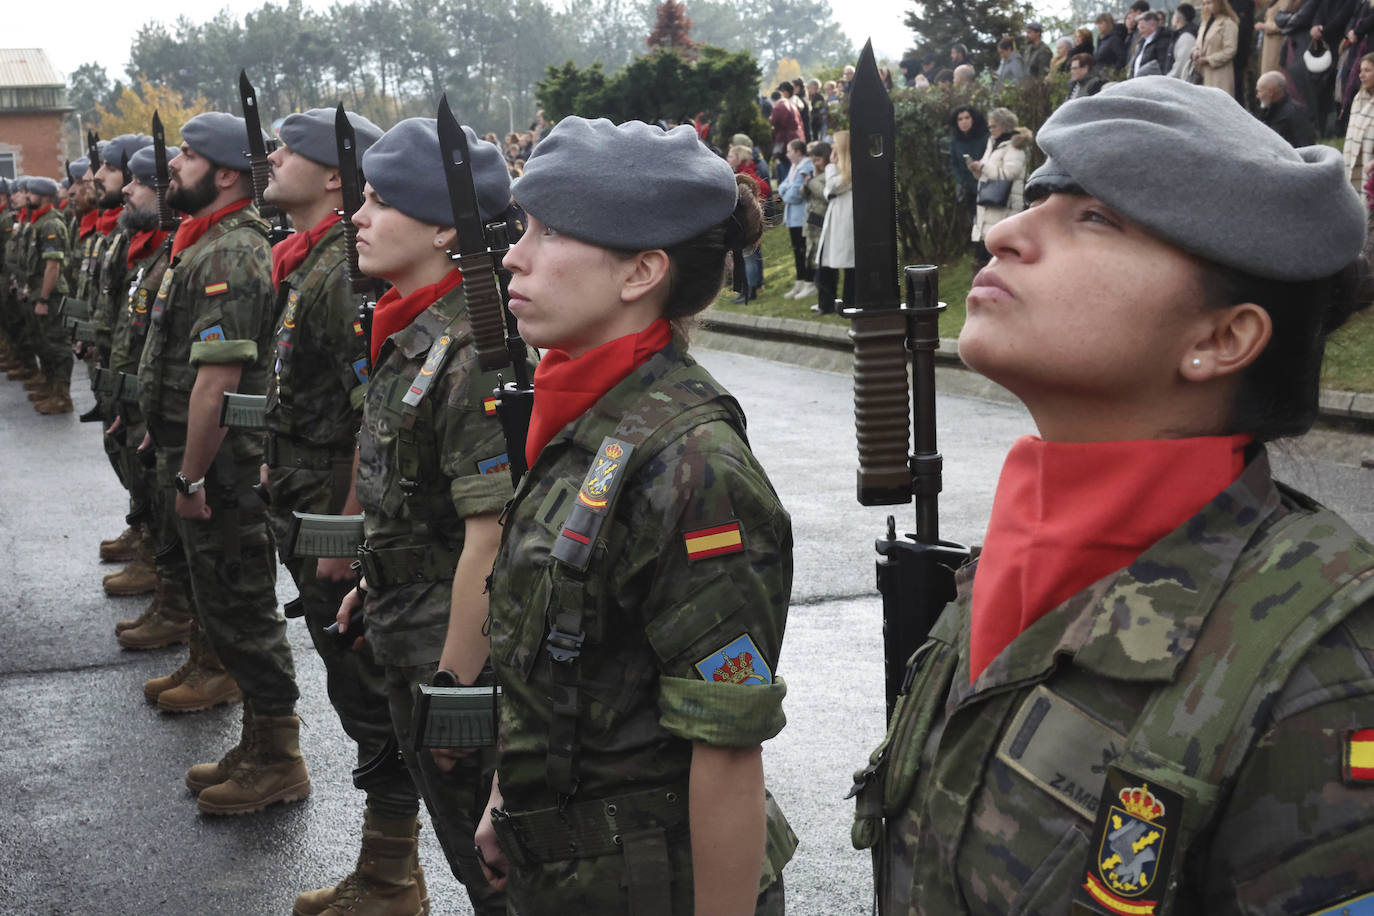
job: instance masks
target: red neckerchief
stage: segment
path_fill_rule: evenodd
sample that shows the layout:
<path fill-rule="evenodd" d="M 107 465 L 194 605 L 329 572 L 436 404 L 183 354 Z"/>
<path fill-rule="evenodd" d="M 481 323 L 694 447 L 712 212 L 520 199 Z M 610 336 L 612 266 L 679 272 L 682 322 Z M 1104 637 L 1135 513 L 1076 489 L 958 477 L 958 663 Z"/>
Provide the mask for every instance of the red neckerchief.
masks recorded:
<path fill-rule="evenodd" d="M 17 219 L 20 224 L 27 224 L 29 221 L 29 210 L 26 206 L 17 210 Z"/>
<path fill-rule="evenodd" d="M 273 262 L 272 277 L 274 288 L 279 289 L 286 277 L 302 263 L 316 244 L 342 217 L 338 212 L 332 212 L 307 232 L 297 231 L 273 247 Z"/>
<path fill-rule="evenodd" d="M 377 362 L 382 342 L 410 325 L 419 314 L 460 285 L 462 278 L 461 270 L 454 268 L 438 283 L 418 289 L 404 298 L 395 287 L 387 291 L 377 303 L 372 319 L 371 354 L 373 365 Z"/>
<path fill-rule="evenodd" d="M 127 265 L 131 269 L 136 262 L 145 258 L 152 254 L 166 239 L 168 232 L 160 229 L 154 229 L 137 232 L 130 240 L 127 256 Z"/>
<path fill-rule="evenodd" d="M 65 199 L 62 200 L 56 205 L 58 210 L 62 211 L 67 209 L 70 203 L 70 200 Z"/>
<path fill-rule="evenodd" d="M 1019 438 L 1007 456 L 999 479 L 986 538 L 974 577 L 970 642 L 970 683 L 974 681 L 1002 650 L 1042 616 L 1104 576 L 1128 566 L 1148 548 L 1185 522 L 1241 475 L 1249 435 L 1160 440 L 1075 443 L 1049 442 L 1030 436 Z"/>
<path fill-rule="evenodd" d="M 100 216 L 99 211 L 92 209 L 82 216 L 79 225 L 79 230 L 78 239 L 84 239 L 92 232 L 96 230 L 98 221 Z"/>
<path fill-rule="evenodd" d="M 35 212 L 31 214 L 29 221 L 35 223 L 49 211 L 53 209 L 53 205 L 49 204 L 44 206 Z"/>
<path fill-rule="evenodd" d="M 535 396 L 526 442 L 526 465 L 533 466 L 542 449 L 560 430 L 579 417 L 609 391 L 671 342 L 672 330 L 668 320 L 660 317 L 639 333 L 624 336 L 594 348 L 576 358 L 559 349 L 546 350 L 536 369 L 534 378 Z"/>
<path fill-rule="evenodd" d="M 193 245 L 220 220 L 231 213 L 242 209 L 252 203 L 252 197 L 246 197 L 235 201 L 207 216 L 195 218 L 189 217 L 183 218 L 178 229 L 171 253 L 171 258 L 176 258 L 179 254 Z"/>
<path fill-rule="evenodd" d="M 103 236 L 107 236 L 116 228 L 119 217 L 122 212 L 122 204 L 121 206 L 99 212 L 96 227 L 97 231 Z"/>

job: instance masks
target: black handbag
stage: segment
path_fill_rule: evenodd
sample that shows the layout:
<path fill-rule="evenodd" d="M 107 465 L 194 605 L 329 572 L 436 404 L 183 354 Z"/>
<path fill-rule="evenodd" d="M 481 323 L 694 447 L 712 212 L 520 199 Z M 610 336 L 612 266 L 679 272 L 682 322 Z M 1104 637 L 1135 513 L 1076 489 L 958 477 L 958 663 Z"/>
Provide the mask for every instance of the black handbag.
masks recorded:
<path fill-rule="evenodd" d="M 1004 208 L 1008 206 L 1014 180 L 1008 179 L 999 180 L 984 180 L 979 183 L 976 201 L 978 205 Z"/>

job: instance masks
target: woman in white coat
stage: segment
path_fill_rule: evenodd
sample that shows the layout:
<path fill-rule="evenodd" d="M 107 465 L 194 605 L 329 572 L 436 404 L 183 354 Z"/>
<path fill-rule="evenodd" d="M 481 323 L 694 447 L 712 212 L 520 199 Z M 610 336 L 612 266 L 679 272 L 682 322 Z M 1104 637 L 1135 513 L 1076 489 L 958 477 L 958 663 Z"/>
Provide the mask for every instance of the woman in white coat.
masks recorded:
<path fill-rule="evenodd" d="M 984 242 L 987 232 L 998 223 L 1024 209 L 1023 194 L 1029 151 L 1034 137 L 1029 129 L 1020 127 L 1017 116 L 1009 109 L 998 107 L 987 114 L 989 133 L 988 145 L 982 158 L 967 165 L 979 182 L 979 200 L 972 232 L 975 268 L 981 268 L 992 258 Z M 1005 198 L 998 191 L 1005 187 Z M 999 185 L 1000 182 L 1010 182 L 1009 186 Z"/>
<path fill-rule="evenodd" d="M 855 252 L 850 143 L 850 131 L 842 130 L 833 134 L 831 161 L 825 168 L 825 195 L 829 202 L 822 227 L 817 257 L 818 268 L 815 281 L 818 299 L 811 311 L 823 314 L 833 314 L 839 287 L 839 272 L 844 269 L 843 302 L 846 307 L 853 304 L 852 276 Z"/>

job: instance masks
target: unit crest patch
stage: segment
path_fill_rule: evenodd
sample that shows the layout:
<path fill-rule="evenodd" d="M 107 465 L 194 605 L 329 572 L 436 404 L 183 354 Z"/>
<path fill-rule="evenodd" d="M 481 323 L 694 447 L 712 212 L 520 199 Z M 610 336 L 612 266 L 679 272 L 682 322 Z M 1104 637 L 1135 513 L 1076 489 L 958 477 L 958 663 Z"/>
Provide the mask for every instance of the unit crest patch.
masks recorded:
<path fill-rule="evenodd" d="M 202 331 L 199 336 L 200 341 L 219 341 L 225 338 L 224 332 L 221 325 L 215 325 Z"/>
<path fill-rule="evenodd" d="M 497 473 L 508 470 L 510 466 L 509 458 L 507 452 L 502 454 L 485 459 L 477 462 L 477 467 L 480 474 L 485 475 Z"/>
<path fill-rule="evenodd" d="M 1095 854 L 1074 900 L 1087 905 L 1090 912 L 1113 914 L 1120 916 L 1154 916 L 1168 880 L 1170 861 L 1181 821 L 1182 799 L 1175 793 L 1116 767 L 1110 767 L 1099 804 L 1092 844 Z"/>
<path fill-rule="evenodd" d="M 704 680 L 719 683 L 731 683 L 743 686 L 767 685 L 772 683 L 772 673 L 757 646 L 748 634 L 742 634 L 722 648 L 696 663 L 695 668 Z"/>

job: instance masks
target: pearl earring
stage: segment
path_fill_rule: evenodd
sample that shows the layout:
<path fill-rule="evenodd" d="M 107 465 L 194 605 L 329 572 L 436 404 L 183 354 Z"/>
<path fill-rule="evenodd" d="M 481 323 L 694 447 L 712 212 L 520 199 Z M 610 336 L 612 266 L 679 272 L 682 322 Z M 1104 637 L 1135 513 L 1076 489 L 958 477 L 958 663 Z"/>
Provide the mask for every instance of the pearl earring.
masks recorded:
<path fill-rule="evenodd" d="M 1196 357 L 1192 359 L 1192 366 L 1195 368 L 1200 368 L 1202 364 L 1202 360 Z"/>

